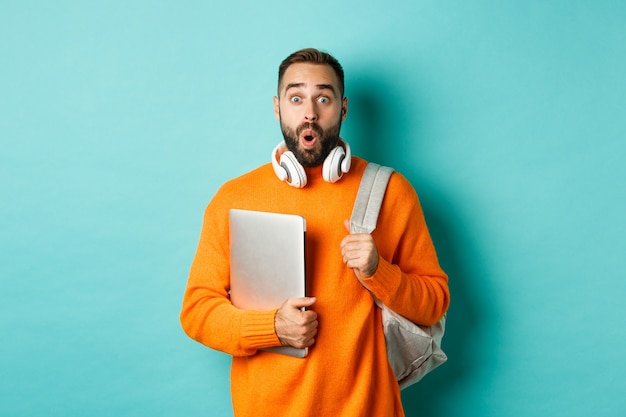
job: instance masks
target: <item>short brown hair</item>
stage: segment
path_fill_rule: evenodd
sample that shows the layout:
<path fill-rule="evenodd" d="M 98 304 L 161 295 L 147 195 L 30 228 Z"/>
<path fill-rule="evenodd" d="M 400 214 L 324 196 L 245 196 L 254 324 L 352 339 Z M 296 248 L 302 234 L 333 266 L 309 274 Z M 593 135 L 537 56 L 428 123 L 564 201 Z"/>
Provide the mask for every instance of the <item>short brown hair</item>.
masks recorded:
<path fill-rule="evenodd" d="M 283 76 L 289 66 L 295 63 L 307 63 L 325 65 L 329 65 L 335 72 L 339 80 L 340 94 L 342 98 L 344 94 L 344 74 L 343 69 L 338 60 L 328 53 L 314 48 L 306 48 L 293 53 L 283 60 L 279 67 L 278 80 L 278 93 L 280 97 L 280 88 Z"/>

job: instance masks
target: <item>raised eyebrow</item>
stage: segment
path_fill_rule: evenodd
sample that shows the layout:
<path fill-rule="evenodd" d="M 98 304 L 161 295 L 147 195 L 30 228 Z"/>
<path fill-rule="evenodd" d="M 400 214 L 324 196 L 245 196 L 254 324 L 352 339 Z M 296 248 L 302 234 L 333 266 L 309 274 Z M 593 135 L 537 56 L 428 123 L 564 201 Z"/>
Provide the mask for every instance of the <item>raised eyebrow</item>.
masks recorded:
<path fill-rule="evenodd" d="M 337 96 L 337 94 L 336 90 L 332 84 L 317 84 L 316 87 L 320 90 L 329 90 L 334 94 L 332 95 Z M 284 93 L 286 94 L 290 89 L 295 88 L 297 89 L 305 86 L 305 83 L 289 83 L 285 88 Z"/>
<path fill-rule="evenodd" d="M 306 84 L 302 83 L 291 83 L 286 86 L 284 91 L 285 93 L 289 90 L 293 88 L 301 88 Z"/>
<path fill-rule="evenodd" d="M 333 85 L 329 84 L 318 84 L 317 87 L 318 89 L 323 90 L 329 90 L 334 94 L 332 95 L 337 96 L 337 93 Z"/>

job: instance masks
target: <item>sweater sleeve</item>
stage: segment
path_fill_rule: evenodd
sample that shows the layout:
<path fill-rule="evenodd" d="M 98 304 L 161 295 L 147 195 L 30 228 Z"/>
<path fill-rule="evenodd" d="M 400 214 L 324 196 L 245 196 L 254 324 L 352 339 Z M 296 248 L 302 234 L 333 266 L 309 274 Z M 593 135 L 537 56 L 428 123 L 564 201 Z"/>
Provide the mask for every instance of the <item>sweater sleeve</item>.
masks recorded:
<path fill-rule="evenodd" d="M 379 216 L 377 227 L 373 234 L 379 253 L 379 263 L 376 273 L 363 281 L 381 301 L 394 311 L 421 325 L 432 325 L 439 321 L 448 309 L 450 299 L 447 276 L 440 266 L 432 240 L 429 233 L 418 197 L 410 183 L 398 173 L 394 173 L 391 178 Z"/>
<path fill-rule="evenodd" d="M 275 332 L 274 319 L 277 310 L 263 311 L 241 310 L 232 305 L 229 298 L 229 268 L 228 210 L 225 205 L 220 204 L 219 192 L 206 209 L 198 247 L 192 264 L 184 297 L 180 318 L 183 329 L 189 337 L 209 347 L 237 356 L 246 356 L 254 354 L 258 349 L 281 345 Z"/>

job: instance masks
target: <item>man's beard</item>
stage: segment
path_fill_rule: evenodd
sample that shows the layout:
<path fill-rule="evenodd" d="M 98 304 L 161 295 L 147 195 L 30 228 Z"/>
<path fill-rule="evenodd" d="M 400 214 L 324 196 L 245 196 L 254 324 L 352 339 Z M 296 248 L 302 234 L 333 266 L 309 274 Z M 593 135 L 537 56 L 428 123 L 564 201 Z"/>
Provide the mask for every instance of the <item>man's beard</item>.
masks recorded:
<path fill-rule="evenodd" d="M 284 125 L 281 120 L 281 129 L 287 147 L 294 155 L 300 164 L 305 167 L 313 167 L 322 165 L 324 161 L 329 154 L 337 145 L 339 141 L 339 136 L 341 125 L 341 120 L 336 124 L 325 130 L 315 123 L 304 123 L 298 127 L 295 131 L 291 128 Z M 313 149 L 304 149 L 299 146 L 299 139 L 301 132 L 307 129 L 312 129 L 317 135 L 317 140 L 321 146 Z"/>

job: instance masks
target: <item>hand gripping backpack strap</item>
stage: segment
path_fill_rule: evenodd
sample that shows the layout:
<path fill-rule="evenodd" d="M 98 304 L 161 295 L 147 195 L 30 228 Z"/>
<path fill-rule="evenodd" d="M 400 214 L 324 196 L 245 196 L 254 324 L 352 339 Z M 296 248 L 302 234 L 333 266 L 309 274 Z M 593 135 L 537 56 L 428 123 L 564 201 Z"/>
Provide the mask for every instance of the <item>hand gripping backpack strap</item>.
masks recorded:
<path fill-rule="evenodd" d="M 372 293 L 376 305 L 381 308 L 386 342 L 388 360 L 399 384 L 401 390 L 417 382 L 429 372 L 446 361 L 447 357 L 441 349 L 441 341 L 445 328 L 445 316 L 435 325 L 431 327 L 417 325 L 387 307 Z M 393 172 L 392 168 L 386 167 L 370 162 L 366 167 L 360 185 L 350 221 L 351 233 L 370 233 L 375 230 L 380 209 L 389 179 Z M 370 290 L 356 273 L 357 277 L 363 286 Z"/>

